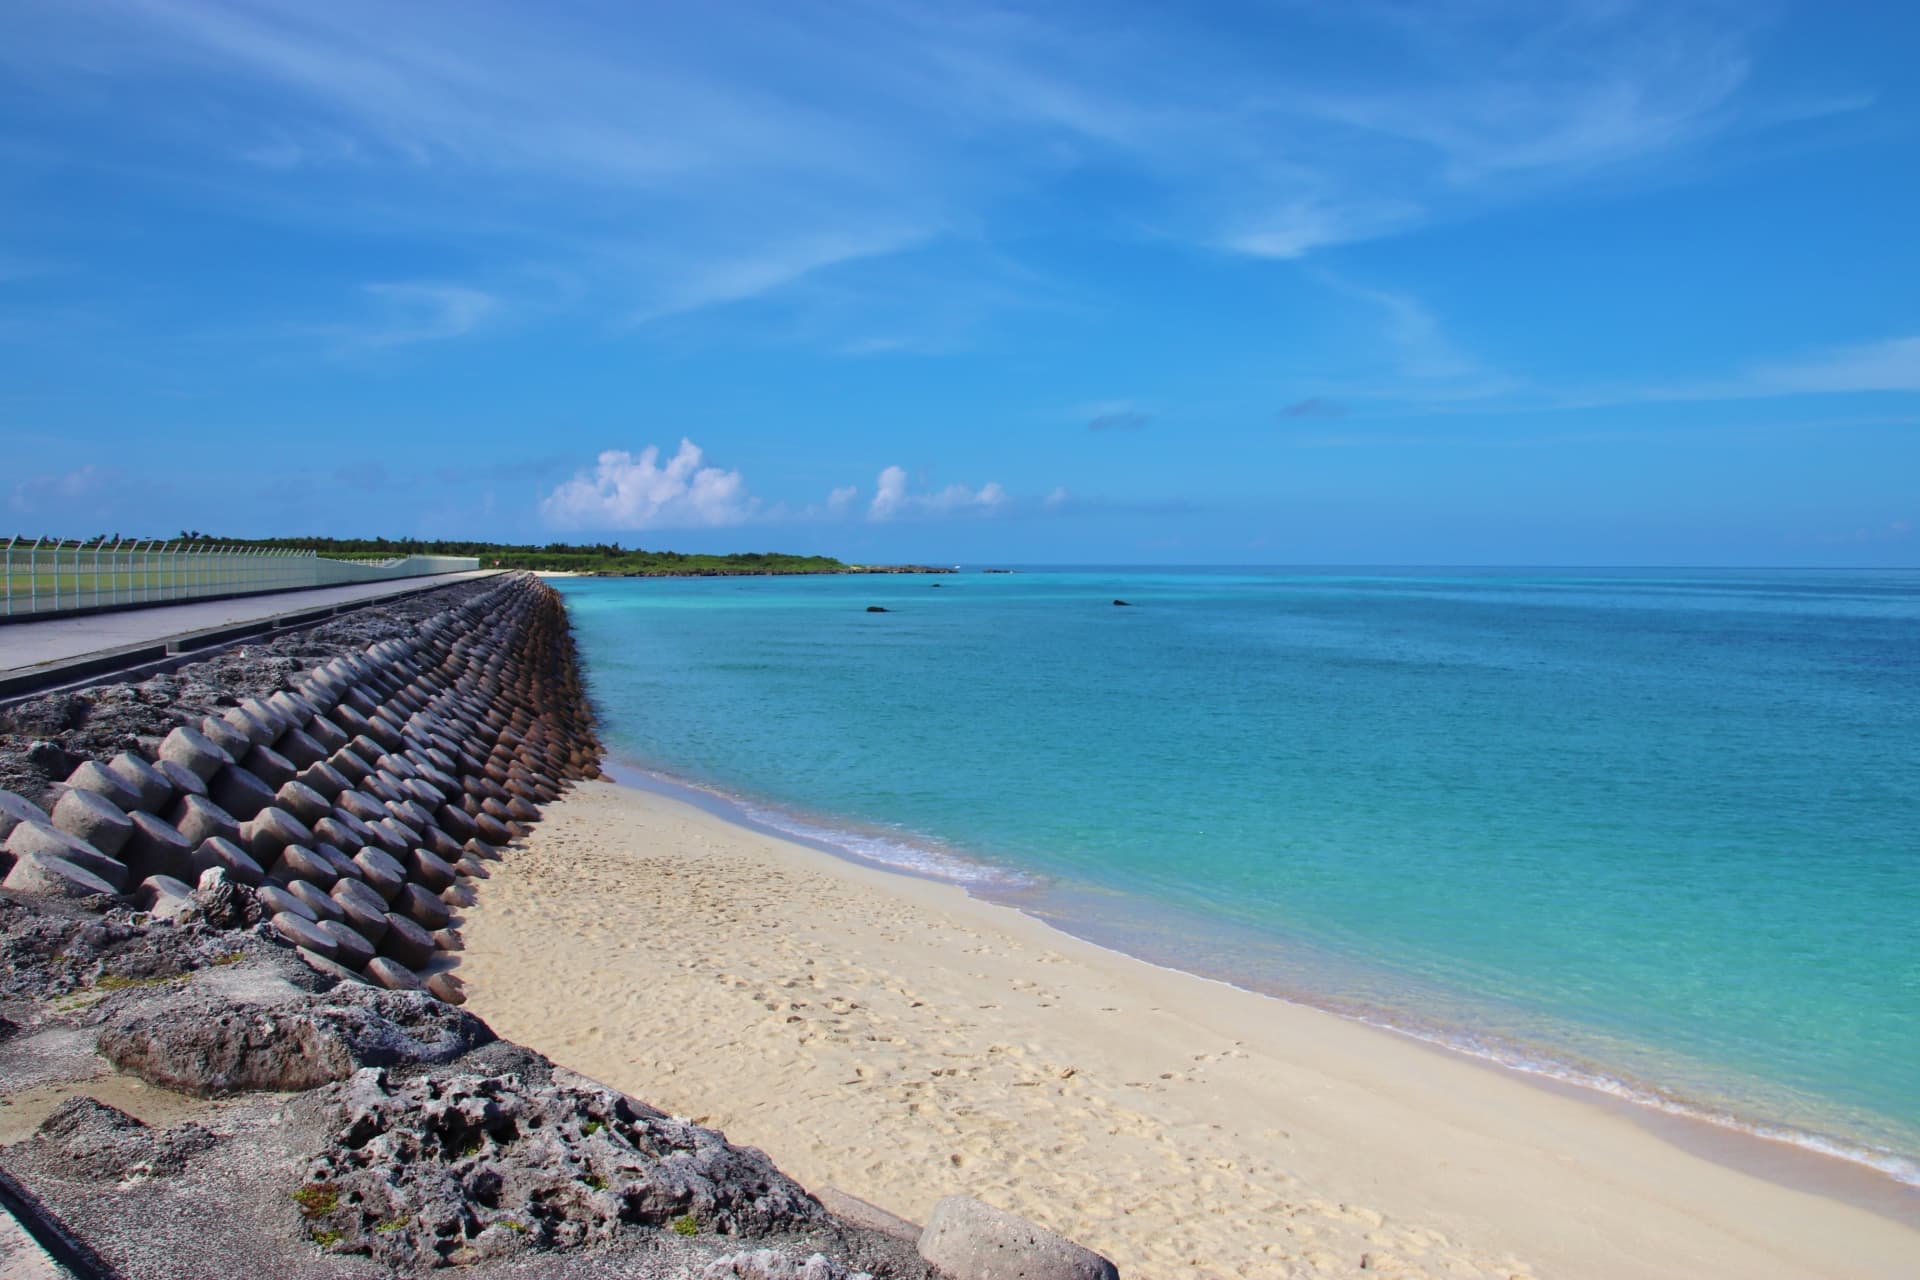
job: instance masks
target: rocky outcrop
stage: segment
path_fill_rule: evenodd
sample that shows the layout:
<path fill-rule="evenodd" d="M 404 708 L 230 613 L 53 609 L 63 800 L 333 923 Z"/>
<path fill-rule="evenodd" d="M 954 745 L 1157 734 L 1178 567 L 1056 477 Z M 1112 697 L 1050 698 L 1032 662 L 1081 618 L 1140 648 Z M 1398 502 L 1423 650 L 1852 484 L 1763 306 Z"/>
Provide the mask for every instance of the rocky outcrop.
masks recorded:
<path fill-rule="evenodd" d="M 73 1097 L 62 1103 L 36 1130 L 33 1140 L 43 1158 L 62 1162 L 78 1177 L 93 1182 L 113 1182 L 132 1177 L 162 1177 L 181 1173 L 190 1158 L 217 1145 L 219 1138 L 205 1127 L 191 1122 L 155 1130 L 129 1114 L 89 1097 Z"/>
<path fill-rule="evenodd" d="M 295 1092 L 343 1080 L 361 1068 L 451 1061 L 495 1038 L 486 1024 L 423 993 L 383 991 L 344 983 L 322 998 L 263 1004 L 237 1002 L 225 993 L 196 991 L 152 1002 L 111 1019 L 99 1033 L 98 1050 L 114 1066 L 164 1088 L 203 1097 L 254 1091 Z"/>
<path fill-rule="evenodd" d="M 752 1236 L 824 1223 L 828 1214 L 755 1149 L 734 1147 L 714 1132 L 669 1117 L 610 1090 L 558 1083 L 534 1084 L 520 1076 L 434 1075 L 403 1083 L 369 1068 L 336 1089 L 336 1141 L 314 1161 L 296 1198 L 302 1201 L 310 1231 L 331 1252 L 366 1253 L 401 1270 L 457 1264 L 537 1250 L 606 1242 L 632 1226 L 678 1229 L 685 1234 Z"/>

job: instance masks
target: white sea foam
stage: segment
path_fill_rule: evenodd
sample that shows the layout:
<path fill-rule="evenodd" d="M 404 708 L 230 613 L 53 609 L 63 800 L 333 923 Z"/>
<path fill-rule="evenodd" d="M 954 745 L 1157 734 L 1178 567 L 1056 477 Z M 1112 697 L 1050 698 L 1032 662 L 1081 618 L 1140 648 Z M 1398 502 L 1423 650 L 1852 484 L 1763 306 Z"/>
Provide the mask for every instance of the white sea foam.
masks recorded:
<path fill-rule="evenodd" d="M 810 818 L 716 788 L 642 768 L 627 766 L 612 769 L 615 778 L 690 799 L 732 821 L 787 837 L 868 865 L 975 888 L 1019 889 L 1032 887 L 1040 882 L 1018 871 L 965 856 L 942 847 L 936 842 L 907 835 L 875 831 L 860 831 Z"/>
<path fill-rule="evenodd" d="M 1593 1091 L 1639 1106 L 1689 1120 L 1703 1122 L 1771 1142 L 1777 1142 L 1872 1169 L 1904 1185 L 1920 1189 L 1920 1162 L 1896 1152 L 1786 1125 L 1752 1119 L 1724 1109 L 1701 1104 L 1597 1070 L 1463 1032 L 1427 1029 L 1405 1025 L 1385 1016 L 1367 1016 L 1344 1010 L 1333 1010 L 1355 1020 L 1495 1064 L 1508 1069 Z"/>
<path fill-rule="evenodd" d="M 1510 1041 L 1477 1035 L 1463 1029 L 1427 1026 L 1398 1019 L 1384 1011 L 1363 1011 L 1341 1002 L 1322 1003 L 1309 997 L 1286 997 L 1197 972 L 1198 976 L 1278 999 L 1288 999 L 1522 1073 L 1581 1088 L 1684 1119 L 1701 1122 L 1873 1169 L 1903 1185 L 1920 1188 L 1920 1161 L 1892 1151 L 1786 1125 L 1751 1119 L 1724 1109 L 1702 1104 Z M 992 892 L 1030 890 L 1046 883 L 1036 877 L 947 850 L 934 841 L 875 831 L 861 832 L 649 770 L 614 769 L 616 777 L 693 800 L 735 822 L 793 839 L 863 864 Z M 1070 916 L 1048 921 L 1070 933 L 1076 932 Z M 1099 942 L 1106 949 L 1130 953 Z"/>
<path fill-rule="evenodd" d="M 726 797 L 751 823 L 817 846 L 823 846 L 865 863 L 972 887 L 1022 888 L 1035 882 L 1013 870 L 967 858 L 906 837 L 875 833 L 858 833 L 809 821 L 781 810 Z"/>

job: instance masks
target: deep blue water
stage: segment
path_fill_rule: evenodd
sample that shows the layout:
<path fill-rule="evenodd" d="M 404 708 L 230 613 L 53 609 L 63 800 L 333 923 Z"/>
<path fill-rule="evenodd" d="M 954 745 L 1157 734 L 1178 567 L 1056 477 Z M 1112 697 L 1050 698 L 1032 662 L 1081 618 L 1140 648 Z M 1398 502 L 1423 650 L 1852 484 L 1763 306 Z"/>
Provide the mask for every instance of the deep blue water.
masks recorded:
<path fill-rule="evenodd" d="M 950 877 L 1139 955 L 1372 1019 L 1521 1066 L 1826 1146 L 1920 1183 L 1920 575 L 1920 571 L 1042 570 L 999 576 L 562 581 L 610 743 L 632 763 L 739 798 L 762 820 L 823 839 L 866 859 Z"/>

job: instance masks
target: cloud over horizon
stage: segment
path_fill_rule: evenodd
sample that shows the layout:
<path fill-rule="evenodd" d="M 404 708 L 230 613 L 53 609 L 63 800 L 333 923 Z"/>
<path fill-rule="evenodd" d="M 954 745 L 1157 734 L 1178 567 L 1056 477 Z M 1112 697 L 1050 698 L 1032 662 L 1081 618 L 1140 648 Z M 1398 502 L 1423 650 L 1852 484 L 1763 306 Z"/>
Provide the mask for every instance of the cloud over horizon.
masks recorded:
<path fill-rule="evenodd" d="M 897 464 L 885 468 L 877 478 L 875 495 L 870 504 L 868 514 L 870 521 L 882 522 L 905 516 L 936 517 L 963 514 L 995 514 L 1010 509 L 1012 498 L 999 482 L 988 482 L 976 490 L 960 484 L 951 484 L 939 490 L 910 492 L 907 472 Z"/>
<path fill-rule="evenodd" d="M 747 493 L 741 472 L 704 465 L 704 452 L 689 439 L 683 437 L 674 456 L 662 466 L 658 447 L 649 444 L 637 456 L 621 449 L 601 452 L 591 473 L 584 469 L 543 497 L 540 512 L 550 523 L 565 528 L 624 530 L 727 527 L 747 523 L 759 512 L 760 502 Z"/>

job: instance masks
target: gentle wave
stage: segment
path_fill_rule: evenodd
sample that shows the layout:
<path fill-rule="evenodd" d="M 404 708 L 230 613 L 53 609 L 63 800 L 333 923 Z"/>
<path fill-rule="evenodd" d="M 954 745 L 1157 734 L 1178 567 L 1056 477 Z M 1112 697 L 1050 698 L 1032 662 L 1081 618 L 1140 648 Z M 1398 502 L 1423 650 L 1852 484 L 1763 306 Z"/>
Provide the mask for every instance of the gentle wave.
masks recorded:
<path fill-rule="evenodd" d="M 1753 1119 L 1719 1108 L 1695 1102 L 1663 1090 L 1515 1045 L 1500 1043 L 1463 1031 L 1422 1028 L 1403 1024 L 1386 1015 L 1362 1015 L 1349 1010 L 1328 1009 L 1338 1015 L 1512 1070 L 1584 1089 L 1684 1119 L 1702 1122 L 1770 1142 L 1780 1143 L 1875 1170 L 1901 1184 L 1920 1189 L 1920 1161 L 1892 1151 L 1778 1123 Z"/>
<path fill-rule="evenodd" d="M 1752 1119 L 1556 1056 L 1535 1047 L 1477 1034 L 1465 1028 L 1435 1027 L 1397 1018 L 1386 1010 L 1363 1011 L 1351 1005 L 1263 991 L 1200 971 L 1184 969 L 1148 962 L 1268 998 L 1309 1007 L 1527 1075 L 1595 1092 L 1624 1102 L 1872 1169 L 1903 1185 L 1920 1189 L 1920 1161 L 1888 1150 L 1782 1124 Z M 737 823 L 787 837 L 861 864 L 955 884 L 988 895 L 1040 889 L 1047 880 L 898 835 L 858 831 L 646 767 L 630 766 L 615 771 L 622 782 L 643 778 L 650 788 L 702 799 L 704 806 Z M 1044 922 L 1078 937 L 1072 918 L 1048 917 Z M 1094 945 L 1141 959 L 1102 940 Z"/>
<path fill-rule="evenodd" d="M 706 807 L 737 823 L 783 836 L 866 865 L 974 888 L 1009 890 L 1031 889 L 1042 882 L 1034 877 L 938 847 L 934 842 L 872 831 L 861 832 L 813 819 L 712 786 L 672 775 L 649 766 L 629 764 L 612 772 L 622 783 L 642 780 L 653 789 L 700 798 Z"/>

